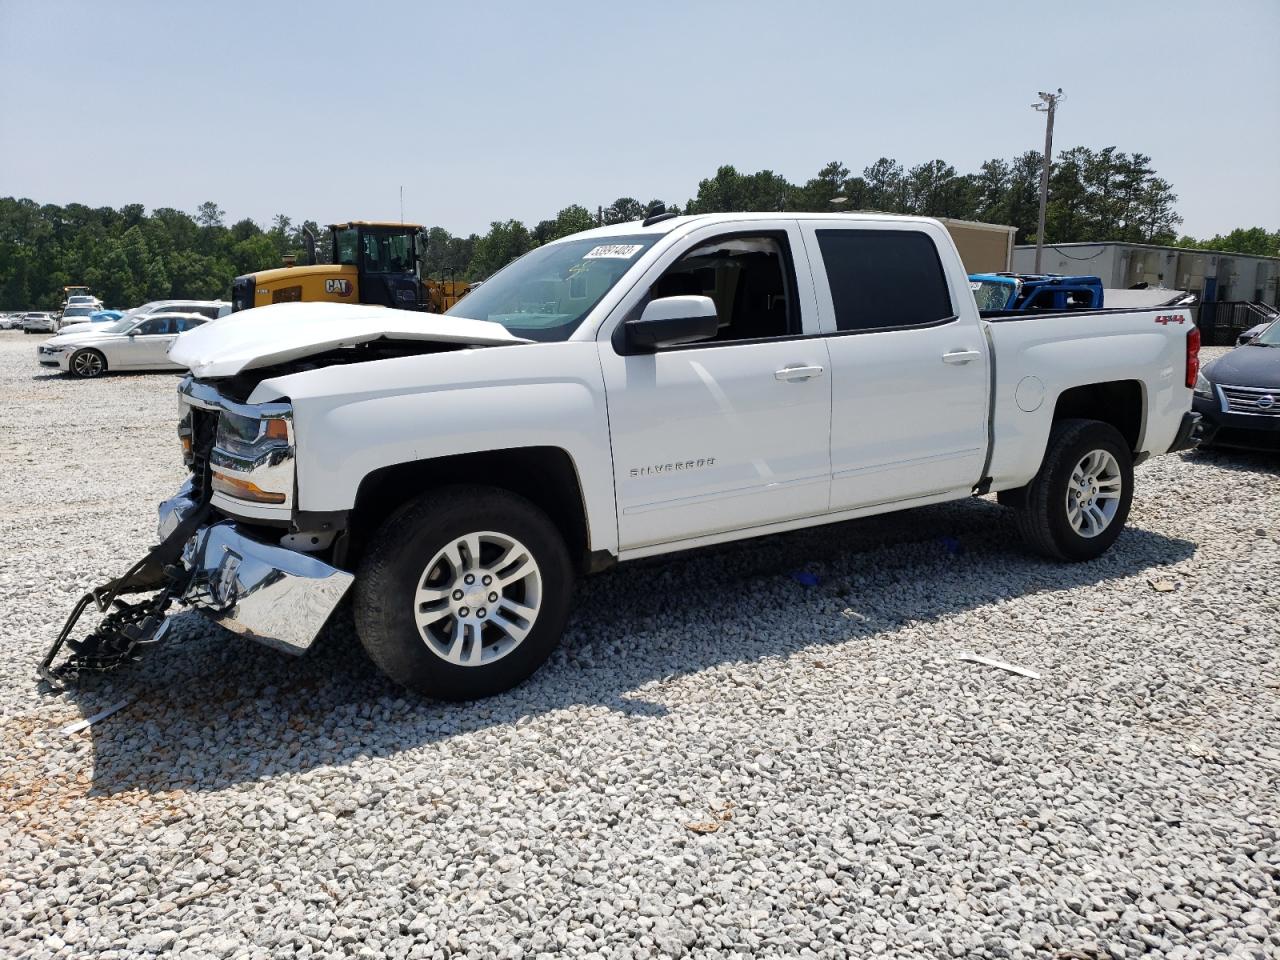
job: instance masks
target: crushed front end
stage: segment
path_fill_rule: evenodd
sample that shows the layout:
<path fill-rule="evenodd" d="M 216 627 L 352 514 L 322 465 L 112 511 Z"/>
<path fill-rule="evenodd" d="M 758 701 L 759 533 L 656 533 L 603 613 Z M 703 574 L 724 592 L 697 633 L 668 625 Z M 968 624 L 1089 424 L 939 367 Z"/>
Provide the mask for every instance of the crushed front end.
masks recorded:
<path fill-rule="evenodd" d="M 141 649 L 162 639 L 167 631 L 166 611 L 175 601 L 186 604 L 238 634 L 292 654 L 307 651 L 351 585 L 352 575 L 314 555 L 331 547 L 336 530 L 299 530 L 295 523 L 295 439 L 291 404 L 284 402 L 249 404 L 229 398 L 212 385 L 186 377 L 180 385 L 179 436 L 191 476 L 176 495 L 159 506 L 158 544 L 126 573 L 83 596 L 39 667 L 39 675 L 56 688 L 82 670 L 102 670 L 137 659 Z M 105 615 L 95 630 L 80 640 L 70 638 L 77 621 L 91 604 Z M 62 665 L 53 665 L 64 644 L 72 654 Z M 134 594 L 151 594 L 137 603 L 121 599 Z"/>

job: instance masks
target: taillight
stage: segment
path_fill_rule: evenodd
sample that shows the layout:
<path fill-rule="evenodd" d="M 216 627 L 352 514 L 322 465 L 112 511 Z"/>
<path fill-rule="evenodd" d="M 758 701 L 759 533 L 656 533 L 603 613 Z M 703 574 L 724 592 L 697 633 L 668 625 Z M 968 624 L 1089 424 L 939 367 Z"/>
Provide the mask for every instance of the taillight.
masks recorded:
<path fill-rule="evenodd" d="M 1192 326 L 1187 333 L 1186 340 L 1185 383 L 1186 387 L 1194 389 L 1200 367 L 1199 352 L 1201 344 L 1201 335 L 1198 327 Z"/>

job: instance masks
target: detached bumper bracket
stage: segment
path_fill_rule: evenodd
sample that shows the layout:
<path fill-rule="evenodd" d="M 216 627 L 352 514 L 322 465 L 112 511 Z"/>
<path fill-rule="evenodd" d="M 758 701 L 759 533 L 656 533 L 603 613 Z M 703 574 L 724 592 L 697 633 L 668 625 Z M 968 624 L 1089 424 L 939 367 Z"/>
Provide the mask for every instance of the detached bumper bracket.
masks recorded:
<path fill-rule="evenodd" d="M 195 507 L 168 530 L 162 540 L 124 574 L 84 594 L 77 602 L 59 634 L 37 667 L 37 675 L 56 690 L 61 690 L 65 681 L 81 666 L 90 666 L 99 669 L 130 659 L 135 647 L 156 641 L 162 634 L 163 613 L 174 596 L 186 589 L 188 576 L 173 577 L 182 568 L 173 566 L 180 559 L 184 546 L 209 513 L 208 503 Z M 69 640 L 72 631 L 90 605 L 95 605 L 105 616 L 98 629 L 79 642 Z M 74 652 L 67 662 L 56 668 L 52 665 L 63 646 L 69 643 Z M 122 596 L 149 592 L 156 595 L 137 605 L 120 600 Z"/>

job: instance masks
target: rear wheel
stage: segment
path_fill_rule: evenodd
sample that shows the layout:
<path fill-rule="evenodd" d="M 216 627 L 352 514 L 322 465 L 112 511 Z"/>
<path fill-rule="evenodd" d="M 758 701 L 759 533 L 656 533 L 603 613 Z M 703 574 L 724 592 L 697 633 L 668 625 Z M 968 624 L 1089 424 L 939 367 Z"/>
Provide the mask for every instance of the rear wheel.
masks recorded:
<path fill-rule="evenodd" d="M 1001 501 L 1014 507 L 1020 532 L 1030 547 L 1050 558 L 1073 562 L 1093 559 L 1105 552 L 1120 535 L 1130 509 L 1133 490 L 1132 454 L 1122 435 L 1111 425 L 1093 420 L 1073 419 L 1054 423 L 1040 471 L 1027 487 L 1001 495 Z"/>
<path fill-rule="evenodd" d="M 91 378 L 99 376 L 106 371 L 106 361 L 104 355 L 94 349 L 84 349 L 74 353 L 69 362 L 69 371 L 74 375 L 81 378 Z"/>
<path fill-rule="evenodd" d="M 443 488 L 410 502 L 391 516 L 374 536 L 357 573 L 354 608 L 357 631 L 368 655 L 394 681 L 437 699 L 459 701 L 488 696 L 510 689 L 528 677 L 546 660 L 560 639 L 568 613 L 574 573 L 563 538 L 548 516 L 524 498 L 498 488 Z"/>

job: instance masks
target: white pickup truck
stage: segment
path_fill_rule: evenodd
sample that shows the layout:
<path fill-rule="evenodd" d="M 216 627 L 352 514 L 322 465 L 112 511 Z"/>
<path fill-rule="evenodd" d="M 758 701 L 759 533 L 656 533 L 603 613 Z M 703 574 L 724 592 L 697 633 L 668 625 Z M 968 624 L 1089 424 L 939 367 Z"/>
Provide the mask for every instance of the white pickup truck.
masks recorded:
<path fill-rule="evenodd" d="M 443 316 L 334 304 L 285 303 L 235 315 L 181 336 L 170 357 L 192 370 L 181 386 L 181 435 L 192 475 L 183 491 L 161 507 L 161 536 L 185 542 L 177 596 L 239 633 L 295 653 L 305 651 L 339 602 L 352 593 L 356 628 L 371 657 L 391 678 L 435 698 L 468 699 L 506 690 L 538 669 L 563 633 L 576 578 L 622 561 L 992 492 L 1015 511 L 1031 548 L 1062 561 L 1089 560 L 1106 550 L 1121 532 L 1130 506 L 1135 462 L 1194 444 L 1197 415 L 1189 413 L 1198 365 L 1198 332 L 1184 309 L 981 317 L 948 232 L 934 220 L 874 215 L 736 214 L 653 218 L 581 233 L 536 249 L 503 269 Z"/>

